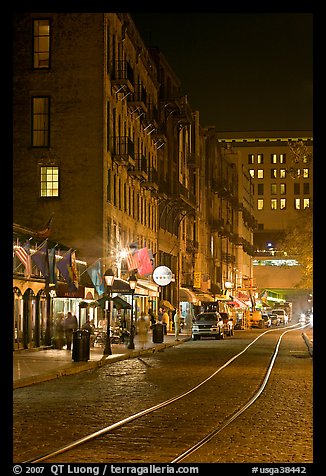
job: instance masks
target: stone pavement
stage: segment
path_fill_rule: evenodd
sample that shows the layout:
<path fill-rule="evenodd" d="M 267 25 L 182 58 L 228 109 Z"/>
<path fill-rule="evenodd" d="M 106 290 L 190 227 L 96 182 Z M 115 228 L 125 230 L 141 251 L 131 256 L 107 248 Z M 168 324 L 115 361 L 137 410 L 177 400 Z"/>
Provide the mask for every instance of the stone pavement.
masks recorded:
<path fill-rule="evenodd" d="M 65 349 L 60 350 L 51 348 L 35 349 L 30 349 L 13 352 L 13 388 L 15 389 L 64 376 L 69 375 L 96 368 L 109 363 L 159 351 L 172 346 L 180 344 L 185 341 L 190 339 L 190 335 L 181 334 L 177 342 L 173 334 L 164 335 L 163 343 L 152 343 L 152 335 L 149 334 L 147 342 L 143 349 L 140 348 L 137 335 L 134 338 L 135 350 L 128 349 L 126 344 L 111 344 L 112 355 L 108 356 L 103 356 L 103 347 L 91 347 L 90 352 L 90 360 L 77 362 L 72 360 L 72 352 Z"/>

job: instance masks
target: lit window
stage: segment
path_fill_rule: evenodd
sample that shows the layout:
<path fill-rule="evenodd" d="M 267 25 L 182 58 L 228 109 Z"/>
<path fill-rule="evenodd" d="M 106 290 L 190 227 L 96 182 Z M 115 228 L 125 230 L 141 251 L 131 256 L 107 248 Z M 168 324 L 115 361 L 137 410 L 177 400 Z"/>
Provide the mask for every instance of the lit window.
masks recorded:
<path fill-rule="evenodd" d="M 254 154 L 248 154 L 248 164 L 254 164 Z"/>
<path fill-rule="evenodd" d="M 34 20 L 33 37 L 33 67 L 37 69 L 50 67 L 50 21 L 47 19 L 43 19 L 39 20 Z"/>
<path fill-rule="evenodd" d="M 257 172 L 257 178 L 262 179 L 264 178 L 264 170 L 262 169 L 258 169 Z"/>
<path fill-rule="evenodd" d="M 277 199 L 271 199 L 271 208 L 272 210 L 276 210 L 277 208 Z"/>
<path fill-rule="evenodd" d="M 309 178 L 309 170 L 308 168 L 304 168 L 303 171 L 303 178 Z"/>
<path fill-rule="evenodd" d="M 255 173 L 254 169 L 250 169 L 249 172 L 250 175 L 253 179 L 255 174 Z"/>
<path fill-rule="evenodd" d="M 282 210 L 286 209 L 286 200 L 287 199 L 283 198 L 281 199 L 280 200 L 280 209 Z"/>
<path fill-rule="evenodd" d="M 277 169 L 271 169 L 271 178 L 277 178 Z"/>
<path fill-rule="evenodd" d="M 59 167 L 41 167 L 41 197 L 59 197 Z"/>
<path fill-rule="evenodd" d="M 308 198 L 304 198 L 303 201 L 303 207 L 305 208 L 309 208 L 310 206 L 310 199 Z"/>
<path fill-rule="evenodd" d="M 286 163 L 286 155 L 284 154 L 280 154 L 279 159 L 279 163 L 284 164 Z"/>
<path fill-rule="evenodd" d="M 276 195 L 277 193 L 277 184 L 271 184 L 271 195 Z"/>
<path fill-rule="evenodd" d="M 257 202 L 257 208 L 258 210 L 262 210 L 264 206 L 264 200 L 262 199 L 258 199 Z"/>
<path fill-rule="evenodd" d="M 258 164 L 262 164 L 264 163 L 263 159 L 263 157 L 264 159 L 263 154 L 258 154 L 257 157 L 257 162 Z"/>
<path fill-rule="evenodd" d="M 271 154 L 271 162 L 272 164 L 276 164 L 277 162 L 277 154 Z"/>
<path fill-rule="evenodd" d="M 295 209 L 299 210 L 301 207 L 301 202 L 300 198 L 295 198 L 295 202 L 294 203 Z"/>
<path fill-rule="evenodd" d="M 280 186 L 280 193 L 281 195 L 285 195 L 286 193 L 286 185 L 285 183 L 281 183 Z"/>
<path fill-rule="evenodd" d="M 280 178 L 286 178 L 286 169 L 281 169 L 280 168 L 279 173 Z"/>
<path fill-rule="evenodd" d="M 49 147 L 49 121 L 50 101 L 50 97 L 33 97 L 32 100 L 32 147 Z"/>

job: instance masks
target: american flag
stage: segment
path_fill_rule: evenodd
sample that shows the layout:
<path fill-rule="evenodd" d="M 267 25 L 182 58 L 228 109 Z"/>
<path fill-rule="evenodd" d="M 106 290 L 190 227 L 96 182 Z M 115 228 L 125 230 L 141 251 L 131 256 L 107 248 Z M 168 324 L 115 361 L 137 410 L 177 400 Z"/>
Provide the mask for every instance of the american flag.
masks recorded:
<path fill-rule="evenodd" d="M 137 269 L 139 264 L 138 259 L 137 253 L 134 253 L 130 251 L 128 251 L 127 254 L 126 259 L 128 270 L 129 271 L 131 271 Z"/>
<path fill-rule="evenodd" d="M 30 243 L 28 239 L 25 244 L 23 246 L 19 246 L 15 248 L 15 252 L 20 261 L 24 264 L 25 268 L 24 275 L 29 278 L 32 272 L 32 265 L 30 253 Z"/>

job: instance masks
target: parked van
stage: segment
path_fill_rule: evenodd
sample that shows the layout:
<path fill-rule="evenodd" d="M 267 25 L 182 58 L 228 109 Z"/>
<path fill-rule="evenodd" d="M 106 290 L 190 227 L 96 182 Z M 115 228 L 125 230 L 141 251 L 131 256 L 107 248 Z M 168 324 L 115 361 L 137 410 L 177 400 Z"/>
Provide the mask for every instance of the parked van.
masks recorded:
<path fill-rule="evenodd" d="M 273 314 L 277 314 L 280 318 L 281 325 L 282 324 L 287 325 L 288 323 L 288 316 L 285 310 L 283 309 L 273 309 Z"/>

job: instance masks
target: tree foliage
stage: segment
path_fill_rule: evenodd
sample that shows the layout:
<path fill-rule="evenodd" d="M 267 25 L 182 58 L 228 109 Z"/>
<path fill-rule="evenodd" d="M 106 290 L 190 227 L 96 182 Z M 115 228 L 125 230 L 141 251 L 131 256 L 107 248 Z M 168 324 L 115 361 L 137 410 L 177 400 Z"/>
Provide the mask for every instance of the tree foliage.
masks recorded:
<path fill-rule="evenodd" d="M 313 215 L 311 207 L 306 209 L 298 211 L 296 219 L 289 227 L 282 244 L 282 248 L 287 253 L 288 258 L 297 260 L 303 271 L 303 279 L 299 282 L 298 287 L 306 289 L 312 289 L 313 283 Z"/>

